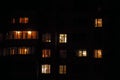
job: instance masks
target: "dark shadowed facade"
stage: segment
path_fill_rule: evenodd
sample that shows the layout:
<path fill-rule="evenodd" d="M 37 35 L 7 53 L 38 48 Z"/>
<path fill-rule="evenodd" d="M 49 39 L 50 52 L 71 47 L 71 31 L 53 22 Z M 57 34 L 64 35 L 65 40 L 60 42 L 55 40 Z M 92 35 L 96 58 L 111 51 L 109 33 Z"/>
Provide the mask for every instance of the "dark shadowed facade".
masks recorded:
<path fill-rule="evenodd" d="M 113 31 L 114 22 L 113 21 L 114 17 L 110 13 L 109 15 L 110 9 L 100 4 L 87 5 L 86 7 L 82 5 L 76 6 L 78 5 L 72 5 L 72 1 L 70 5 L 66 4 L 66 5 L 59 7 L 61 5 L 53 4 L 53 6 L 49 8 L 48 6 L 43 9 L 22 9 L 14 10 L 10 11 L 5 14 L 1 14 L 1 24 L 2 28 L 0 31 L 0 68 L 1 74 L 2 74 L 0 78 L 15 80 L 27 79 L 32 80 L 104 80 L 108 79 L 108 74 L 110 69 L 108 67 L 113 63 L 111 63 L 113 56 L 112 55 L 113 47 L 110 45 L 113 45 L 111 37 L 113 37 L 111 35 Z M 7 76 L 5 77 L 2 76 Z"/>

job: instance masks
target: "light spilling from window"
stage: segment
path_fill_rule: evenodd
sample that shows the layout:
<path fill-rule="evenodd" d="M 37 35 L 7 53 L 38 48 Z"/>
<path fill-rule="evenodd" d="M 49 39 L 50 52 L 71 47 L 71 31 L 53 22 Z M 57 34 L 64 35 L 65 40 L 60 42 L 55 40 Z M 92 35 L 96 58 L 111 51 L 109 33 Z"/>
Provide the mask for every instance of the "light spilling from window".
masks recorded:
<path fill-rule="evenodd" d="M 10 47 L 8 48 L 4 48 L 3 54 L 6 55 L 26 55 L 34 53 L 34 47 Z"/>
<path fill-rule="evenodd" d="M 28 31 L 28 34 L 31 35 L 32 31 Z"/>
<path fill-rule="evenodd" d="M 42 52 L 42 58 L 45 58 L 50 57 L 51 53 L 51 50 L 49 49 L 43 49 Z"/>
<path fill-rule="evenodd" d="M 29 48 L 19 48 L 18 50 L 19 54 L 24 55 L 29 54 Z"/>
<path fill-rule="evenodd" d="M 78 50 L 77 52 L 77 56 L 80 57 L 86 57 L 87 55 L 87 51 L 85 50 Z"/>
<path fill-rule="evenodd" d="M 10 55 L 14 55 L 16 53 L 14 48 L 10 48 Z"/>
<path fill-rule="evenodd" d="M 94 51 L 94 57 L 97 58 L 102 58 L 102 50 L 101 49 L 97 49 L 95 50 Z"/>
<path fill-rule="evenodd" d="M 26 23 L 24 24 L 28 23 L 29 19 L 28 17 L 20 17 L 19 19 L 19 23 Z"/>
<path fill-rule="evenodd" d="M 67 43 L 67 34 L 59 34 L 59 43 Z"/>
<path fill-rule="evenodd" d="M 66 65 L 60 65 L 59 68 L 59 74 L 66 74 Z"/>
<path fill-rule="evenodd" d="M 42 65 L 42 73 L 45 74 L 49 74 L 50 72 L 50 65 L 49 64 L 46 64 Z"/>
<path fill-rule="evenodd" d="M 7 38 L 8 39 L 37 39 L 38 37 L 38 32 L 36 31 L 10 31 L 9 33 L 8 31 Z"/>
<path fill-rule="evenodd" d="M 96 19 L 95 20 L 95 27 L 102 27 L 102 19 L 100 18 Z"/>

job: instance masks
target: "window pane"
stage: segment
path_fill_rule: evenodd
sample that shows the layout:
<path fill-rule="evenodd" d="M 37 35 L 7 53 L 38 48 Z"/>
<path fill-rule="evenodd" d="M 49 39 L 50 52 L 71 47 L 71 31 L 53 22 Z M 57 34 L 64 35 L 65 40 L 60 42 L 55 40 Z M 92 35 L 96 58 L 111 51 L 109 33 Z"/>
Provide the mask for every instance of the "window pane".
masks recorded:
<path fill-rule="evenodd" d="M 43 49 L 42 52 L 42 57 L 45 58 L 50 57 L 51 53 L 51 50 L 49 49 Z"/>
<path fill-rule="evenodd" d="M 95 27 L 102 27 L 102 19 L 100 18 L 96 19 L 95 20 Z"/>
<path fill-rule="evenodd" d="M 50 72 L 50 65 L 49 64 L 46 64 L 42 65 L 42 73 L 47 74 L 51 73 Z"/>
<path fill-rule="evenodd" d="M 66 74 L 66 65 L 60 65 L 59 68 L 59 74 Z"/>
<path fill-rule="evenodd" d="M 67 34 L 60 34 L 59 37 L 59 43 L 67 43 Z"/>
<path fill-rule="evenodd" d="M 17 39 L 22 39 L 22 31 L 14 31 L 14 38 Z"/>
<path fill-rule="evenodd" d="M 87 51 L 85 50 L 78 50 L 77 52 L 77 56 L 80 57 L 86 57 L 87 55 Z"/>
<path fill-rule="evenodd" d="M 18 48 L 18 54 L 20 54 L 25 55 L 30 53 L 29 50 L 30 52 L 29 48 Z"/>
<path fill-rule="evenodd" d="M 16 51 L 16 49 L 14 48 L 10 48 L 10 55 L 14 55 Z"/>
<path fill-rule="evenodd" d="M 6 38 L 9 39 L 37 39 L 38 37 L 38 32 L 36 31 L 10 31 L 7 35 L 6 33 Z"/>
<path fill-rule="evenodd" d="M 19 19 L 19 23 L 28 23 L 28 19 L 29 21 L 28 17 L 20 17 Z"/>
<path fill-rule="evenodd" d="M 98 49 L 94 51 L 94 57 L 97 58 L 102 58 L 102 50 L 100 49 Z"/>

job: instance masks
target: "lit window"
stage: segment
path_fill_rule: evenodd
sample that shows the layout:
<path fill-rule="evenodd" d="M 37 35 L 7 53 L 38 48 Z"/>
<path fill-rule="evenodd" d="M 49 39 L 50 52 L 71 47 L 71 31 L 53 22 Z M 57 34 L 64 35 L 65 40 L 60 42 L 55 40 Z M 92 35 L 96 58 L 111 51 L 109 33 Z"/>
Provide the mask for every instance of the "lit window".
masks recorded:
<path fill-rule="evenodd" d="M 42 73 L 45 74 L 49 74 L 50 72 L 50 65 L 49 64 L 46 64 L 42 65 Z"/>
<path fill-rule="evenodd" d="M 60 55 L 61 58 L 66 58 L 67 54 L 67 51 L 65 50 L 61 50 L 59 51 Z"/>
<path fill-rule="evenodd" d="M 18 54 L 20 54 L 25 55 L 30 53 L 29 50 L 30 52 L 29 48 L 23 48 L 25 47 L 21 48 L 18 48 Z"/>
<path fill-rule="evenodd" d="M 59 74 L 66 74 L 66 65 L 60 65 L 59 68 Z"/>
<path fill-rule="evenodd" d="M 29 54 L 34 53 L 34 48 L 32 47 L 11 47 L 9 48 L 5 48 L 3 53 L 6 55 L 15 55 L 16 54 L 25 55 Z"/>
<path fill-rule="evenodd" d="M 100 18 L 96 19 L 95 20 L 95 27 L 102 27 L 102 19 Z"/>
<path fill-rule="evenodd" d="M 98 49 L 94 50 L 94 58 L 102 58 L 102 50 L 101 49 Z"/>
<path fill-rule="evenodd" d="M 51 42 L 51 35 L 48 33 L 44 34 L 42 36 L 42 41 L 45 42 Z"/>
<path fill-rule="evenodd" d="M 38 35 L 37 31 L 23 31 L 23 39 L 37 39 Z"/>
<path fill-rule="evenodd" d="M 12 31 L 7 34 L 7 39 L 37 39 L 38 37 L 38 32 L 36 31 Z"/>
<path fill-rule="evenodd" d="M 15 39 L 21 39 L 22 37 L 22 32 L 20 31 L 15 31 L 14 36 Z"/>
<path fill-rule="evenodd" d="M 67 43 L 67 34 L 59 34 L 59 43 Z"/>
<path fill-rule="evenodd" d="M 16 48 L 10 48 L 10 55 L 12 55 L 16 54 Z"/>
<path fill-rule="evenodd" d="M 49 49 L 43 49 L 42 52 L 42 58 L 45 58 L 50 57 L 51 53 L 51 50 Z"/>
<path fill-rule="evenodd" d="M 86 57 L 87 55 L 87 51 L 85 50 L 78 50 L 77 52 L 77 56 L 80 57 Z"/>
<path fill-rule="evenodd" d="M 28 17 L 20 17 L 19 19 L 19 23 L 28 23 L 28 19 L 29 21 Z"/>

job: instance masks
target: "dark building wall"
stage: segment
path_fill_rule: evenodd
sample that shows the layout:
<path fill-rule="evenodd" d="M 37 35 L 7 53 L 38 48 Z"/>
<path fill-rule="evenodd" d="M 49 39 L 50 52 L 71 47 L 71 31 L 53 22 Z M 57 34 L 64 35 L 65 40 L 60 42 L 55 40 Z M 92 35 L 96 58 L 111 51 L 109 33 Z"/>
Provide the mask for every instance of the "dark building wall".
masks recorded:
<path fill-rule="evenodd" d="M 112 62 L 111 58 L 113 59 L 114 52 L 113 48 L 113 43 L 111 39 L 111 36 L 113 32 L 114 32 L 112 27 L 114 26 L 115 20 L 113 24 L 112 22 L 117 18 L 114 18 L 112 14 L 109 14 L 109 11 L 104 10 L 104 5 L 103 8 L 103 12 L 98 14 L 96 10 L 95 5 L 90 6 L 86 6 L 85 5 L 83 9 L 78 9 L 76 4 L 74 7 L 68 4 L 69 8 L 68 6 L 69 9 L 62 7 L 56 6 L 58 7 L 51 10 L 51 11 L 43 9 L 42 11 L 37 10 L 33 15 L 34 11 L 28 11 L 30 12 L 22 11 L 14 12 L 10 14 L 9 13 L 9 17 L 6 17 L 5 22 L 2 26 L 6 26 L 8 28 L 0 30 L 2 35 L 3 35 L 3 38 L 0 44 L 1 44 L 0 48 L 2 49 L 9 46 L 24 46 L 22 45 L 29 46 L 34 46 L 36 49 L 35 53 L 31 55 L 27 55 L 23 56 L 22 55 L 4 56 L 0 56 L 1 58 L 1 64 L 2 66 L 0 68 L 2 75 L 6 75 L 8 77 L 12 80 L 21 79 L 42 80 L 49 80 L 56 79 L 60 80 L 62 79 L 66 80 L 67 79 L 71 79 L 71 80 L 75 79 L 80 80 L 78 79 L 86 80 L 90 79 L 97 80 L 104 80 L 108 73 L 108 72 L 112 71 L 111 70 L 107 68 L 112 65 L 113 60 Z M 23 40 L 21 43 L 21 40 L 14 40 L 8 41 L 10 40 L 4 40 L 5 38 L 6 33 L 10 30 L 26 30 L 27 27 L 39 31 L 39 39 L 35 40 Z M 22 15 L 23 16 L 30 16 L 31 22 L 30 20 L 30 24 L 24 25 L 17 24 L 13 25 L 11 25 L 9 21 L 11 17 L 18 17 Z M 47 32 L 52 34 L 52 42 L 49 44 L 43 43 L 41 38 L 42 34 Z M 51 64 L 51 73 L 49 74 L 41 74 L 41 64 L 43 64 L 46 63 Z M 103 50 L 103 58 L 101 59 L 94 59 L 93 56 L 93 50 L 97 48 L 102 48 Z M 52 57 L 45 59 L 41 57 L 41 53 L 43 48 L 50 48 L 52 52 Z M 59 33 L 67 33 L 68 35 L 68 42 L 65 44 L 59 44 L 58 39 Z M 84 58 L 80 58 L 76 56 L 76 50 L 81 49 L 81 48 L 85 48 L 88 52 L 88 56 Z M 103 27 L 101 28 L 94 28 L 94 19 L 97 17 L 102 17 L 103 19 Z M 59 65 L 62 64 L 66 64 L 67 66 L 67 74 L 65 75 L 60 75 L 58 71 L 59 71 Z M 67 51 L 67 55 L 66 59 L 61 59 L 59 56 L 59 50 L 61 49 L 66 49 Z M 83 7 L 80 4 L 79 7 Z"/>

